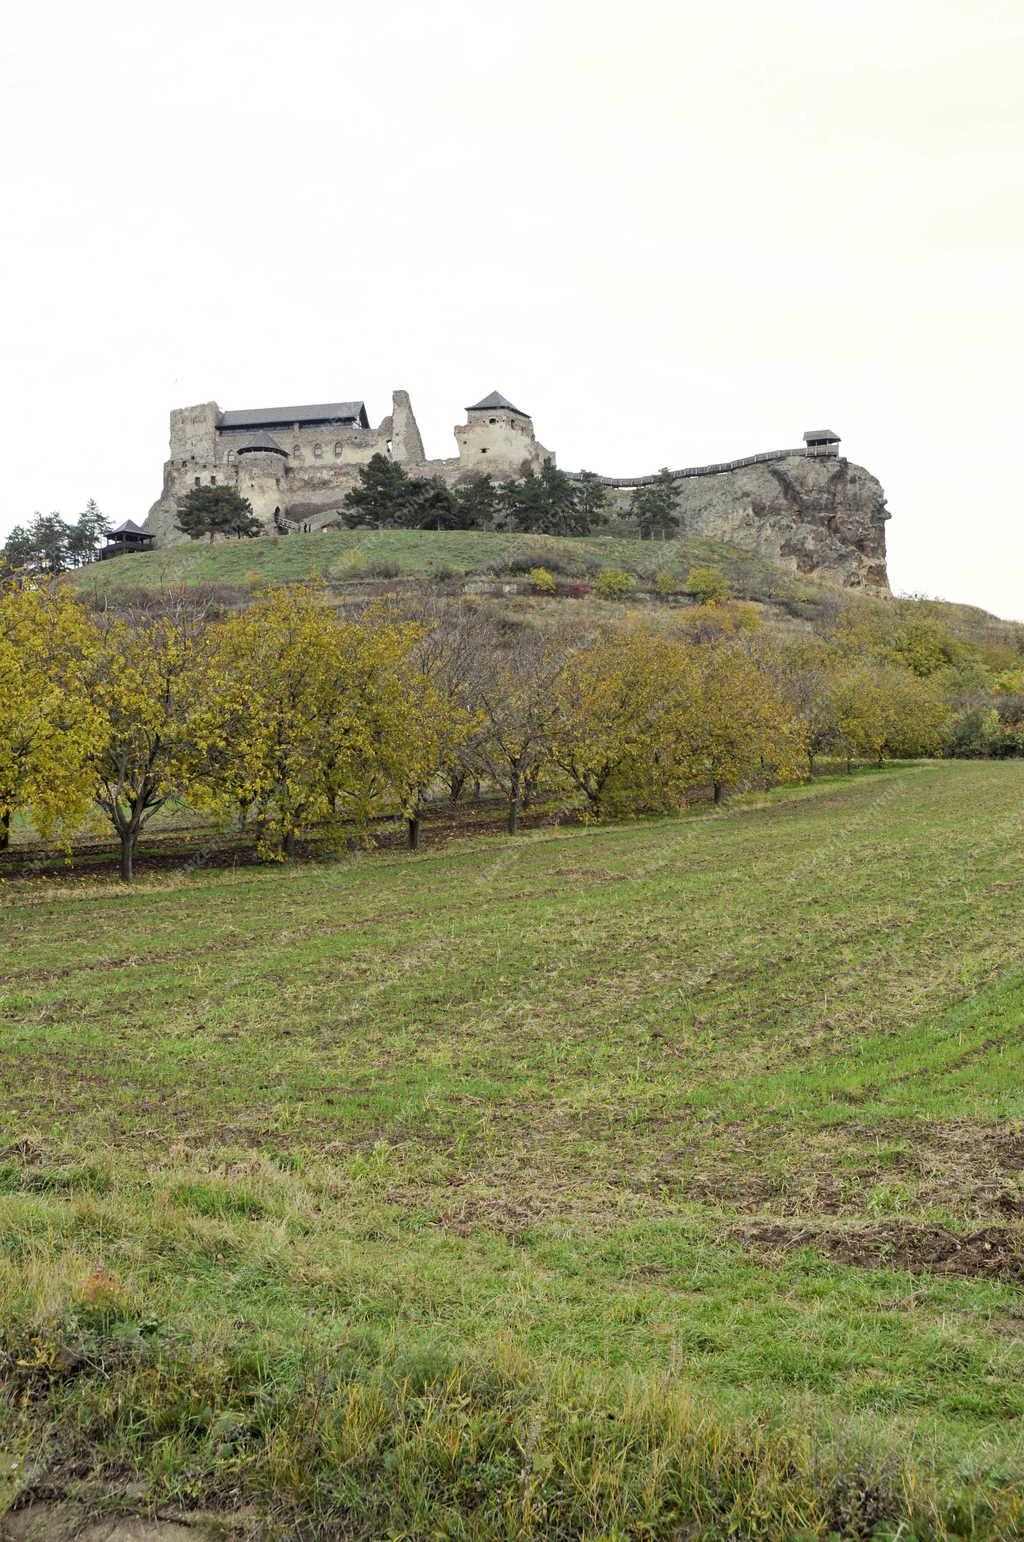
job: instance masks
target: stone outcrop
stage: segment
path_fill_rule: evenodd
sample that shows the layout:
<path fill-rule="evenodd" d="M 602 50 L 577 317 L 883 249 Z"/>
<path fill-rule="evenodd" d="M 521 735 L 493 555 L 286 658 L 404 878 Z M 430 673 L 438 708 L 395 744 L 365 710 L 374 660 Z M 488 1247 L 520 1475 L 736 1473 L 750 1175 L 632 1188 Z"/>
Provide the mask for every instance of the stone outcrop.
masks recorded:
<path fill-rule="evenodd" d="M 677 484 L 677 513 L 683 532 L 721 541 L 755 552 L 801 572 L 847 586 L 887 590 L 885 523 L 889 517 L 884 492 L 878 480 L 866 469 L 840 457 L 820 458 L 795 453 L 784 458 L 740 467 L 731 471 L 682 478 Z"/>

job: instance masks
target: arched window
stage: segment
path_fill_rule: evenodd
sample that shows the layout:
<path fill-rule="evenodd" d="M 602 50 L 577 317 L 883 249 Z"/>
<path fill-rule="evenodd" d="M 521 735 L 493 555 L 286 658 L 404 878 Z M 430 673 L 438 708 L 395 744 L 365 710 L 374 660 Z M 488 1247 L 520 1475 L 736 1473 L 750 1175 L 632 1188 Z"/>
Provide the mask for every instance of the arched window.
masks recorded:
<path fill-rule="evenodd" d="M 293 449 L 292 453 L 293 457 L 301 457 L 301 446 L 298 442 L 293 445 Z"/>
<path fill-rule="evenodd" d="M 228 455 L 228 461 L 229 465 L 235 465 L 237 461 L 236 452 L 231 451 Z"/>
<path fill-rule="evenodd" d="M 314 458 L 321 458 L 322 454 L 322 446 L 319 444 L 315 444 L 313 450 Z"/>
<path fill-rule="evenodd" d="M 340 458 L 342 456 L 343 448 L 342 442 L 338 441 L 334 444 L 334 454 L 336 458 Z"/>

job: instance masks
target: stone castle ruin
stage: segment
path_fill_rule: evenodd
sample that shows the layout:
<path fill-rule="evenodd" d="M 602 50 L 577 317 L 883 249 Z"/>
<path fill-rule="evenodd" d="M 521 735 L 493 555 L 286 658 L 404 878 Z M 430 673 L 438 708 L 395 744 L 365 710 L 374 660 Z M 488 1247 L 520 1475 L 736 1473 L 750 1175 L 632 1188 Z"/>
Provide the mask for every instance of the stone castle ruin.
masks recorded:
<path fill-rule="evenodd" d="M 428 460 L 407 391 L 394 391 L 391 413 L 373 429 L 362 401 L 222 411 L 214 401 L 170 412 L 170 456 L 164 467 L 163 489 L 144 525 L 160 547 L 188 540 L 176 527 L 178 501 L 194 487 L 226 484 L 248 499 L 258 520 L 269 530 L 320 529 L 334 521 L 346 495 L 359 481 L 359 469 L 378 453 L 401 464 L 411 476 L 435 476 L 455 486 L 487 472 L 496 482 L 514 479 L 556 457 L 536 439 L 531 417 L 495 391 L 466 409 L 466 422 L 455 427 L 456 457 Z M 677 517 L 682 533 L 706 537 L 751 550 L 804 573 L 853 587 L 888 589 L 885 562 L 885 494 L 870 472 L 839 455 L 839 437 L 830 430 L 807 431 L 802 446 L 674 471 Z M 632 488 L 655 479 L 646 475 L 633 478 L 600 477 L 618 504 Z"/>

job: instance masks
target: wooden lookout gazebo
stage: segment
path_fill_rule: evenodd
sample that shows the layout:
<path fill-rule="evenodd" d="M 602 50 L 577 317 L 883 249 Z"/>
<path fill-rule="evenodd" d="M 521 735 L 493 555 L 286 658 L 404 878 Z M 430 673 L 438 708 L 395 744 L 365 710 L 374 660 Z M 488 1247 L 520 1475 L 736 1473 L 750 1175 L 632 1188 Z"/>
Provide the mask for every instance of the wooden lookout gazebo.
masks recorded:
<path fill-rule="evenodd" d="M 837 456 L 840 437 L 829 429 L 806 431 L 803 435 L 807 454 L 811 456 Z"/>
<path fill-rule="evenodd" d="M 129 519 L 108 533 L 106 545 L 100 549 L 98 556 L 102 560 L 132 552 L 148 550 L 152 548 L 155 538 L 153 534 L 146 531 Z"/>

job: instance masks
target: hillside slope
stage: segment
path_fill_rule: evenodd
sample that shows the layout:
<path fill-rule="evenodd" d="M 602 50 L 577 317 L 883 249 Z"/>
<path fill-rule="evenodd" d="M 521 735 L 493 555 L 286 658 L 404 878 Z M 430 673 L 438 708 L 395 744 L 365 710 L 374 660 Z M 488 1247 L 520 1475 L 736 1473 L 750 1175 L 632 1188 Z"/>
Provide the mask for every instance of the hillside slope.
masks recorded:
<path fill-rule="evenodd" d="M 603 536 L 568 538 L 472 531 L 440 532 L 417 530 L 350 531 L 327 530 L 317 533 L 198 543 L 118 558 L 77 570 L 68 580 L 85 596 L 104 603 L 123 590 L 204 584 L 232 585 L 244 594 L 264 584 L 322 581 L 341 594 L 367 592 L 381 575 L 416 580 L 448 590 L 507 582 L 530 594 L 525 571 L 539 565 L 563 576 L 591 581 L 602 568 L 616 567 L 639 575 L 640 602 L 654 607 L 653 578 L 659 570 L 671 573 L 679 588 L 670 603 L 684 603 L 683 585 L 692 566 L 720 567 L 736 597 L 760 604 L 769 623 L 812 622 L 835 614 L 840 606 L 907 604 L 944 623 L 962 641 L 1015 652 L 1024 633 L 1021 624 L 1003 621 L 975 607 L 928 599 L 894 602 L 876 591 L 869 594 L 825 583 L 738 546 L 694 537 L 662 542 Z"/>

